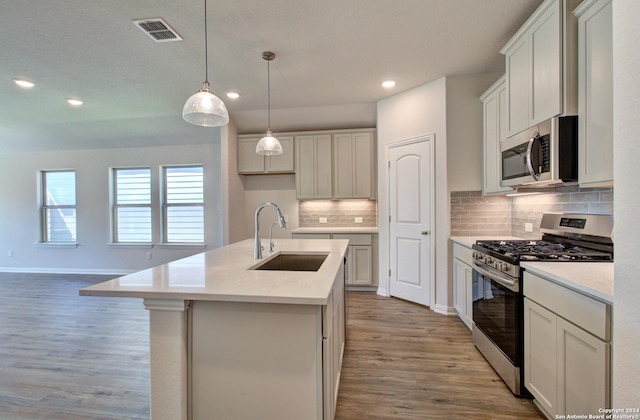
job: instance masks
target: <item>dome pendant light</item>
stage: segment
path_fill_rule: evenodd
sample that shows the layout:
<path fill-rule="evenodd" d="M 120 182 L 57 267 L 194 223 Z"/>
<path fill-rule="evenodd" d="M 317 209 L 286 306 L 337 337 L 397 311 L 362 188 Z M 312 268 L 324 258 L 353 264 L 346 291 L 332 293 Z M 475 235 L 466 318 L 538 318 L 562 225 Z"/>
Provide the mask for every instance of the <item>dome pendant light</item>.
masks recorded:
<path fill-rule="evenodd" d="M 281 145 L 277 138 L 273 137 L 271 130 L 270 117 L 270 73 L 269 62 L 275 58 L 275 53 L 268 51 L 262 53 L 262 58 L 267 61 L 268 85 L 268 126 L 266 136 L 259 141 L 256 147 L 256 153 L 260 155 L 278 155 L 284 153 Z"/>
<path fill-rule="evenodd" d="M 215 126 L 223 126 L 229 123 L 229 118 L 228 112 L 222 100 L 212 93 L 208 79 L 208 47 L 207 24 L 207 7 L 206 0 L 204 0 L 205 57 L 205 79 L 202 89 L 190 97 L 186 102 L 183 108 L 182 116 L 185 121 L 194 125 L 210 127 Z"/>

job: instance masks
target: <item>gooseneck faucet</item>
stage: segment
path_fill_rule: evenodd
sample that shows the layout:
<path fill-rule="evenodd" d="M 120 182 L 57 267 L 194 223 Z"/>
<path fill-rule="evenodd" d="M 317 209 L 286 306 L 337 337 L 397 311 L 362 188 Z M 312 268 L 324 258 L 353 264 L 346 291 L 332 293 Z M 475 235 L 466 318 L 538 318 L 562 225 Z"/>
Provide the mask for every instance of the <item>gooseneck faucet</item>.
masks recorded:
<path fill-rule="evenodd" d="M 254 250 L 254 260 L 262 259 L 262 249 L 259 230 L 259 217 L 261 210 L 265 207 L 269 206 L 273 207 L 276 212 L 280 228 L 286 229 L 286 222 L 280 210 L 276 204 L 271 202 L 266 202 L 261 204 L 256 208 L 255 215 L 255 227 Z"/>

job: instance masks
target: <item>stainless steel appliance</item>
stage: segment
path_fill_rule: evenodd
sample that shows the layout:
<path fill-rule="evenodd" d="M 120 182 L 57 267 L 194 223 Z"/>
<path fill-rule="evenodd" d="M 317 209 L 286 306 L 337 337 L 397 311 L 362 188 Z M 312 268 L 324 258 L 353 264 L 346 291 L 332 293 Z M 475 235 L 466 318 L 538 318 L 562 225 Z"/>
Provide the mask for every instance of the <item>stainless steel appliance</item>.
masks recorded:
<path fill-rule="evenodd" d="M 524 344 L 523 339 L 524 323 L 522 281 L 523 277 L 519 261 L 556 261 L 560 262 L 597 261 L 613 262 L 613 222 L 611 214 L 545 213 L 541 222 L 542 240 L 479 240 L 473 246 L 473 340 L 475 345 L 509 387 L 514 394 L 527 397 L 528 393 L 524 385 Z"/>
<path fill-rule="evenodd" d="M 501 142 L 502 177 L 501 186 L 544 186 L 577 181 L 578 170 L 577 155 L 577 145 L 578 137 L 577 116 L 563 116 L 550 119 Z"/>

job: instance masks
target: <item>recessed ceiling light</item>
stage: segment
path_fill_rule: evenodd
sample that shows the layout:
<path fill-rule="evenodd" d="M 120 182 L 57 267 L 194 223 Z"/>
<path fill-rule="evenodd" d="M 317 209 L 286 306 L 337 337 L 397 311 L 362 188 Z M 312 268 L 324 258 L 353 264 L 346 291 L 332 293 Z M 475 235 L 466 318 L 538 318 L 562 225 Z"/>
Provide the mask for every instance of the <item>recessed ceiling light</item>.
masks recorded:
<path fill-rule="evenodd" d="M 382 83 L 382 87 L 387 88 L 391 88 L 395 86 L 396 84 L 397 83 L 393 80 L 388 80 L 383 82 Z"/>
<path fill-rule="evenodd" d="M 236 99 L 240 97 L 239 93 L 235 92 L 229 92 L 226 94 L 228 98 L 232 99 Z"/>
<path fill-rule="evenodd" d="M 83 101 L 75 98 L 68 98 L 66 99 L 69 105 L 76 106 L 81 106 L 83 103 Z"/>
<path fill-rule="evenodd" d="M 14 78 L 13 81 L 15 84 L 21 87 L 26 88 L 31 88 L 35 86 L 35 83 L 25 79 Z"/>

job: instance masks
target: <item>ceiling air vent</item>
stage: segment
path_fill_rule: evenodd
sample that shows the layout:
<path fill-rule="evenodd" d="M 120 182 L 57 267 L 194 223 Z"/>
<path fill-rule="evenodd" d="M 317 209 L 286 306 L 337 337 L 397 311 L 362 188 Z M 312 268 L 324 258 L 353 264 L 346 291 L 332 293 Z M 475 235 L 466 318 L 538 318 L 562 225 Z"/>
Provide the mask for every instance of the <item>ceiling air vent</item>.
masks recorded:
<path fill-rule="evenodd" d="M 160 18 L 150 18 L 152 19 L 135 20 L 132 22 L 156 42 L 170 42 L 183 40 L 165 21 Z"/>

